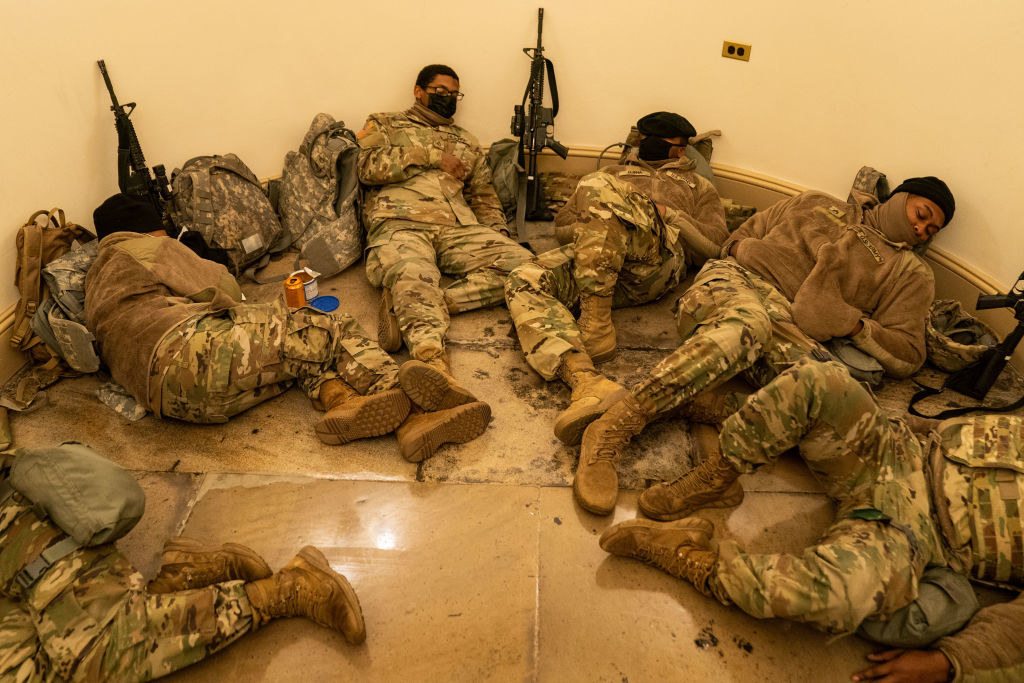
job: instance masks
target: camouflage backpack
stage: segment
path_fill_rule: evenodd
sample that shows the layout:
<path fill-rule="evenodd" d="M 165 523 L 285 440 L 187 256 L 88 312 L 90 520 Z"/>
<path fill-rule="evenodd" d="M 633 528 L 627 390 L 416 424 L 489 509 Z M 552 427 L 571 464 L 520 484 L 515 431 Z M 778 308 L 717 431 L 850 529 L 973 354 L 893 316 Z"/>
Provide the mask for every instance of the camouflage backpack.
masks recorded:
<path fill-rule="evenodd" d="M 278 243 L 281 235 L 281 225 L 257 178 L 247 166 L 234 154 L 194 157 L 172 173 L 172 197 L 167 208 L 174 223 L 184 230 L 193 230 L 200 233 L 209 246 L 226 250 L 232 269 L 236 275 L 243 272 L 252 277 L 255 270 L 268 262 L 267 252 Z"/>
<path fill-rule="evenodd" d="M 31 326 L 34 332 L 74 370 L 81 373 L 93 373 L 99 369 L 100 359 L 95 349 L 93 336 L 86 327 L 84 310 L 86 274 L 98 255 L 97 240 L 73 247 L 65 254 L 43 267 L 42 275 L 50 295 L 38 309 L 31 319 Z"/>
<path fill-rule="evenodd" d="M 295 243 L 309 267 L 325 276 L 334 275 L 361 258 L 363 240 L 358 207 L 359 189 L 357 166 L 359 149 L 354 133 L 328 114 L 319 113 L 314 118 L 298 149 L 286 154 L 279 190 L 279 212 L 284 233 L 276 249 Z"/>
<path fill-rule="evenodd" d="M 487 155 L 487 162 L 492 174 L 492 182 L 507 218 L 511 219 L 515 214 L 518 195 L 520 168 L 517 161 L 519 141 L 511 138 L 505 138 L 490 144 Z"/>

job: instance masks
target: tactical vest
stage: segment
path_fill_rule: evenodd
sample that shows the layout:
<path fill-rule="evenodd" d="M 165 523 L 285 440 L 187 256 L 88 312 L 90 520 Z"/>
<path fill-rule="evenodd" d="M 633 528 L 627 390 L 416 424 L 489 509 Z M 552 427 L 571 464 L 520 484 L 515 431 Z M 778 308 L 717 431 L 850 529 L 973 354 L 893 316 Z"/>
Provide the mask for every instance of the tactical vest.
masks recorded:
<path fill-rule="evenodd" d="M 941 474 L 943 494 L 947 500 L 950 526 L 945 532 L 953 550 L 971 558 L 970 574 L 979 580 L 1018 587 L 1024 586 L 1024 529 L 1020 507 L 1024 497 L 1024 419 L 1015 416 L 985 415 L 978 417 L 959 417 L 943 421 L 938 430 L 940 445 L 947 465 Z"/>

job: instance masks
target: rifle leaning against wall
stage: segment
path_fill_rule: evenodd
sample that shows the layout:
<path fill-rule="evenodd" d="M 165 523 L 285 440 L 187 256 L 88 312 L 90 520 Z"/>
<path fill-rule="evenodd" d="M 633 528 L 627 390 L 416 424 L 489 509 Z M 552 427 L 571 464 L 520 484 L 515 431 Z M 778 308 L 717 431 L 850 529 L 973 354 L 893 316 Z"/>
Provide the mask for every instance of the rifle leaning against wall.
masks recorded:
<path fill-rule="evenodd" d="M 1024 337 L 1024 271 L 1008 294 L 979 295 L 976 304 L 976 310 L 1003 308 L 1011 309 L 1017 322 L 1016 327 L 1001 342 L 989 349 L 974 363 L 948 376 L 940 389 L 933 388 L 918 384 L 922 388 L 911 399 L 908 412 L 921 417 L 941 419 L 958 416 L 972 411 L 1007 412 L 1024 406 L 1024 397 L 1006 406 L 980 406 L 945 410 L 936 415 L 922 415 L 914 406 L 917 402 L 929 396 L 940 393 L 942 389 L 949 388 L 977 400 L 983 400 L 1010 359 L 1017 346 Z"/>
<path fill-rule="evenodd" d="M 521 168 L 516 216 L 517 231 L 521 234 L 524 220 L 551 220 L 552 216 L 546 207 L 543 189 L 537 168 L 537 157 L 547 147 L 563 159 L 567 157 L 568 149 L 553 139 L 550 132 L 559 107 L 553 63 L 543 56 L 542 34 L 543 8 L 539 8 L 537 43 L 536 48 L 523 48 L 523 52 L 531 58 L 530 76 L 521 104 L 515 106 L 511 126 L 511 133 L 519 138 L 518 162 Z M 552 100 L 552 107 L 543 107 L 544 79 L 546 71 Z"/>
<path fill-rule="evenodd" d="M 118 137 L 118 185 L 122 193 L 148 198 L 170 228 L 170 220 L 165 209 L 166 202 L 170 199 L 171 193 L 165 167 L 161 164 L 153 166 L 151 173 L 147 165 L 130 116 L 136 107 L 136 103 L 119 104 L 106 68 L 104 60 L 98 60 L 97 64 L 102 75 L 112 103 L 110 109 L 114 112 L 115 126 Z"/>

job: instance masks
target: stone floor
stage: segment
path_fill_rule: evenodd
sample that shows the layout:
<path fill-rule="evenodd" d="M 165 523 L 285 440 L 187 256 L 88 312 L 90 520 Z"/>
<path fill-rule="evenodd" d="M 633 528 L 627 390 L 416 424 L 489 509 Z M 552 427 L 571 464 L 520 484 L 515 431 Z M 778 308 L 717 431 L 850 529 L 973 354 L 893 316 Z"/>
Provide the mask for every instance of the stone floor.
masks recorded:
<path fill-rule="evenodd" d="M 482 437 L 466 445 L 449 446 L 419 466 L 401 460 L 393 435 L 332 448 L 317 441 L 312 428 L 317 415 L 294 389 L 220 426 L 199 426 L 147 418 L 131 423 L 102 406 L 93 396 L 99 377 L 68 379 L 51 388 L 39 409 L 12 420 L 16 446 L 48 445 L 71 439 L 85 442 L 136 473 L 149 497 L 144 519 L 119 545 L 147 577 L 156 573 L 162 540 L 176 534 L 248 544 L 279 568 L 304 544 L 317 545 L 358 590 L 369 634 L 364 645 L 351 647 L 338 635 L 300 619 L 278 621 L 176 676 L 191 681 L 411 680 L 766 680 L 847 680 L 873 646 L 855 637 L 831 638 L 802 626 L 780 621 L 758 621 L 702 597 L 685 584 L 638 562 L 609 556 L 598 547 L 597 537 L 609 524 L 636 516 L 636 495 L 647 483 L 676 475 L 695 462 L 695 440 L 685 425 L 656 423 L 633 443 L 621 467 L 623 492 L 613 517 L 592 516 L 574 505 L 570 484 L 579 449 L 561 447 L 550 431 L 555 415 L 568 403 L 568 389 L 544 382 L 524 363 L 503 308 L 458 315 L 451 326 L 451 353 L 455 375 L 493 407 L 493 421 Z M 831 519 L 832 507 L 797 458 L 788 455 L 773 470 L 743 478 L 748 497 L 738 509 L 708 513 L 720 535 L 739 538 L 753 550 L 795 550 L 812 541 Z M 676 345 L 669 297 L 659 303 L 613 313 L 623 351 L 603 369 L 621 383 L 632 383 Z M 375 324 L 376 295 L 367 284 L 360 264 L 321 285 L 371 330 Z M 895 413 L 905 407 L 909 386 L 889 383 L 878 395 L 883 405 Z M 248 289 L 256 300 L 278 295 L 276 286 Z"/>

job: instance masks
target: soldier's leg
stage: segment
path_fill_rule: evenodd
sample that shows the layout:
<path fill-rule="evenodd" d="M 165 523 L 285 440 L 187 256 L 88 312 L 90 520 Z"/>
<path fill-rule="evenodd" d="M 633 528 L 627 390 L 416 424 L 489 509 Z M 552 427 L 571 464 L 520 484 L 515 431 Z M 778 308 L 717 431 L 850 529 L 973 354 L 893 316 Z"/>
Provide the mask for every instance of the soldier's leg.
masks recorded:
<path fill-rule="evenodd" d="M 429 350 L 442 351 L 450 322 L 448 310 L 440 285 L 441 274 L 436 264 L 437 257 L 433 241 L 433 233 L 426 229 L 401 229 L 392 233 L 388 242 L 368 248 L 366 258 L 367 275 L 372 285 L 390 290 L 396 315 L 403 339 L 414 357 L 423 358 Z"/>
<path fill-rule="evenodd" d="M 564 355 L 570 351 L 583 349 L 580 333 L 574 317 L 568 307 L 578 302 L 578 292 L 570 272 L 573 248 L 568 245 L 538 256 L 536 261 L 521 265 L 512 271 L 505 283 L 505 298 L 514 324 L 528 363 L 547 381 L 555 378 Z"/>
<path fill-rule="evenodd" d="M 834 524 L 819 543 L 805 549 L 800 555 L 778 554 L 746 554 L 732 541 L 721 542 L 715 571 L 716 577 L 732 601 L 745 612 L 757 618 L 783 618 L 808 623 L 832 633 L 852 633 L 865 618 L 874 615 L 886 616 L 907 604 L 916 596 L 918 574 L 907 535 L 886 523 L 844 518 Z"/>
<path fill-rule="evenodd" d="M 436 243 L 439 269 L 443 272 L 458 278 L 444 289 L 444 299 L 448 312 L 457 313 L 495 305 L 504 301 L 504 283 L 509 273 L 518 266 L 530 260 L 535 256 L 531 252 L 507 237 L 487 227 L 479 225 L 461 225 L 441 228 Z"/>
<path fill-rule="evenodd" d="M 718 385 L 755 363 L 772 341 L 772 322 L 764 303 L 764 294 L 735 265 L 722 261 L 710 261 L 699 273 L 694 283 L 677 302 L 677 325 L 684 342 L 654 368 L 649 376 L 631 389 L 631 393 L 650 414 L 660 414 L 674 409 L 700 392 Z"/>
<path fill-rule="evenodd" d="M 41 646 L 31 617 L 20 604 L 0 596 L 0 680 L 33 683 L 44 680 L 47 669 L 47 657 Z"/>

